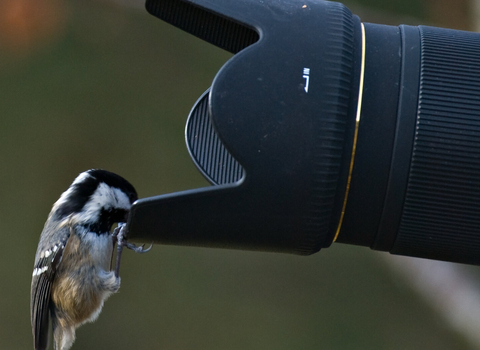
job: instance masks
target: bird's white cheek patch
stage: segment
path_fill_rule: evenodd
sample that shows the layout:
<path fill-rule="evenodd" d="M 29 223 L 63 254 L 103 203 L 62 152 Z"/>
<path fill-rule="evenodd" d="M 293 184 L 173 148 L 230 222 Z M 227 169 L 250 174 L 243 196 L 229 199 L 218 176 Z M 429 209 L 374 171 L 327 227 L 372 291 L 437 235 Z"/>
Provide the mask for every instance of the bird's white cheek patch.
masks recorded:
<path fill-rule="evenodd" d="M 108 210 L 111 209 L 120 209 L 129 210 L 131 206 L 128 196 L 124 192 L 117 188 L 111 187 L 102 182 L 100 183 L 83 208 L 82 211 L 74 215 L 75 221 L 80 222 L 87 222 L 94 223 L 98 221 L 102 209 Z"/>

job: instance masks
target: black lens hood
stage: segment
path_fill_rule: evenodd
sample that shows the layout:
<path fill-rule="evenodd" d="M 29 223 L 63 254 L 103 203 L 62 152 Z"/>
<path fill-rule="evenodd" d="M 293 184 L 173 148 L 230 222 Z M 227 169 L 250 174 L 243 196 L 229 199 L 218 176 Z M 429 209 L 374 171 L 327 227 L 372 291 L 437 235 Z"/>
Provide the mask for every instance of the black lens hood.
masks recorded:
<path fill-rule="evenodd" d="M 160 243 L 288 252 L 302 254 L 311 254 L 332 243 L 341 219 L 352 157 L 361 66 L 362 33 L 360 20 L 341 4 L 332 2 L 279 0 L 270 2 L 242 0 L 203 1 L 149 0 L 146 7 L 150 13 L 195 35 L 235 54 L 219 71 L 202 103 L 204 113 L 222 146 L 244 170 L 236 181 L 183 192 L 142 199 L 134 204 L 128 224 L 128 236 L 132 239 Z"/>

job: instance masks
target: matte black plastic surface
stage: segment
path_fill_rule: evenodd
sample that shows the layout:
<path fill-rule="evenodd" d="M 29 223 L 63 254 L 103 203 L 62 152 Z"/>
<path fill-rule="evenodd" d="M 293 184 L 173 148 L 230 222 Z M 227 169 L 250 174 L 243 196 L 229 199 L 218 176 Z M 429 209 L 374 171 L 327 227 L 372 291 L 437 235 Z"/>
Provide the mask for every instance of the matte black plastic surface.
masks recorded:
<path fill-rule="evenodd" d="M 401 58 L 402 56 L 398 108 L 396 122 L 396 129 L 390 170 L 382 215 L 375 239 L 371 247 L 376 250 L 390 251 L 396 239 L 404 204 L 407 183 L 412 153 L 417 118 L 418 96 L 420 81 L 420 66 L 421 50 L 420 35 L 418 27 L 400 25 L 401 39 Z"/>
<path fill-rule="evenodd" d="M 264 1 L 246 0 L 200 1 L 148 0 L 147 7 L 152 13 L 210 42 L 234 52 L 244 48 L 226 63 L 214 79 L 208 98 L 208 112 L 217 135 L 223 145 L 244 170 L 244 177 L 238 183 L 140 200 L 133 207 L 128 227 L 129 237 L 162 243 L 229 247 L 311 254 L 331 244 L 337 227 L 345 190 L 350 156 L 357 98 L 360 61 L 353 58 L 361 44 L 360 22 L 342 4 L 322 1 L 293 2 L 289 0 Z M 248 38 L 252 29 L 258 34 L 258 41 Z M 243 43 L 234 49 L 237 39 Z"/>
<path fill-rule="evenodd" d="M 365 23 L 366 45 L 365 80 L 364 85 L 362 111 L 360 119 L 354 166 L 344 222 L 337 242 L 370 246 L 377 232 L 382 213 L 390 168 L 395 131 L 398 99 L 400 89 L 399 82 L 401 70 L 401 58 L 399 51 L 401 40 L 399 27 L 371 24 Z"/>

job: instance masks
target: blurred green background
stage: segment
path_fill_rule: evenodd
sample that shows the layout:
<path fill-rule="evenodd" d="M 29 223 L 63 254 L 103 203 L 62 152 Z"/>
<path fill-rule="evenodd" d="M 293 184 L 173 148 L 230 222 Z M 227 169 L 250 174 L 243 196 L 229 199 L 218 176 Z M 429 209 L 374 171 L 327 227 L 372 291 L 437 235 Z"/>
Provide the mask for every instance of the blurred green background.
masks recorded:
<path fill-rule="evenodd" d="M 184 145 L 183 130 L 189 110 L 230 55 L 172 27 L 149 15 L 136 2 L 121 6 L 112 1 L 26 0 L 0 0 L 0 196 L 0 234 L 3 248 L 0 257 L 0 349 L 28 349 L 33 347 L 29 319 L 29 290 L 34 256 L 39 235 L 52 204 L 80 172 L 90 168 L 102 168 L 119 173 L 135 185 L 141 197 L 150 196 L 208 185 L 192 164 Z M 150 254 L 124 253 L 121 292 L 110 298 L 97 322 L 80 327 L 74 349 L 475 349 L 473 345 L 449 328 L 445 321 L 396 274 L 387 265 L 382 254 L 368 249 L 336 244 L 312 257 L 183 247 L 155 246 Z M 437 2 L 432 12 L 432 1 L 398 0 L 385 1 L 365 0 L 345 3 L 367 20 L 386 23 L 432 23 L 461 28 L 473 28 L 465 18 L 453 23 L 453 18 L 464 10 L 462 1 L 450 2 L 452 9 Z M 443 5 L 449 13 L 437 11 Z"/>

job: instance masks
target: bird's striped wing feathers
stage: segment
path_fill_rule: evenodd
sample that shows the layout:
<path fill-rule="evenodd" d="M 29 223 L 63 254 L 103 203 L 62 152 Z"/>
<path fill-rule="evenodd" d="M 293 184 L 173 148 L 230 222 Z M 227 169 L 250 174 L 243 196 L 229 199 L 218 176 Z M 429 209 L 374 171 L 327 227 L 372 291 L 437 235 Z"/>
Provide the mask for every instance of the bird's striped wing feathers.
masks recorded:
<path fill-rule="evenodd" d="M 37 258 L 32 275 L 31 298 L 31 320 L 34 339 L 34 344 L 35 350 L 43 350 L 47 348 L 49 335 L 48 333 L 49 321 L 49 309 L 51 288 L 58 265 L 61 261 L 64 249 L 69 236 L 69 229 L 65 239 L 39 252 Z"/>

